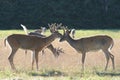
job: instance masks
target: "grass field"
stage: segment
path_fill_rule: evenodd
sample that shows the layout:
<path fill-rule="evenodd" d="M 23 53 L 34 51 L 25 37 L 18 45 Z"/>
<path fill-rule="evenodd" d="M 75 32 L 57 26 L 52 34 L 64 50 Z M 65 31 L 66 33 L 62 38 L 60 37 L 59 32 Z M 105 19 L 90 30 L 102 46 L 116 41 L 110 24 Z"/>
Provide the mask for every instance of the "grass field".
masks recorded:
<path fill-rule="evenodd" d="M 97 29 L 99 30 L 76 30 L 76 34 L 75 35 L 77 38 L 91 36 L 95 35 L 99 35 L 104 34 L 102 35 L 106 34 L 104 35 L 109 35 L 114 38 L 119 38 L 120 37 L 119 32 L 120 34 L 120 30 L 116 29 L 110 30 L 104 29 L 106 30 L 101 30 Z M 16 34 L 14 33 L 19 34 L 25 34 L 23 30 L 0 30 L 0 32 L 1 38 L 2 38 L 11 34 Z M 50 34 L 49 30 L 46 30 L 48 31 L 44 34 L 49 35 Z M 29 32 L 33 31 L 34 30 L 29 30 Z M 64 31 L 60 30 L 61 33 L 64 33 L 62 32 Z"/>
<path fill-rule="evenodd" d="M 0 41 L 0 60 L 0 79 L 7 80 L 120 80 L 120 48 L 120 31 L 118 30 L 77 30 L 75 36 L 75 38 L 87 37 L 97 35 L 107 35 L 111 36 L 114 40 L 115 44 L 112 50 L 113 55 L 115 56 L 115 60 L 116 70 L 113 71 L 112 68 L 111 61 L 110 61 L 108 69 L 108 71 L 104 71 L 105 64 L 106 62 L 105 57 L 102 51 L 94 52 L 89 52 L 87 55 L 85 65 L 85 70 L 84 74 L 82 74 L 81 69 L 81 54 L 79 54 L 66 42 L 64 42 L 60 43 L 57 38 L 52 44 L 56 47 L 60 47 L 64 49 L 65 54 L 62 54 L 57 58 L 56 59 L 48 49 L 45 50 L 45 55 L 43 55 L 39 54 L 39 71 L 33 70 L 31 70 L 31 58 L 30 51 L 28 51 L 27 55 L 24 54 L 24 50 L 21 49 L 17 51 L 14 61 L 17 68 L 17 72 L 15 72 L 11 71 L 9 63 L 7 58 L 8 58 L 10 51 L 9 47 L 5 47 L 3 43 L 4 38 L 9 35 L 14 33 L 17 34 L 24 34 L 24 31 L 22 30 L 0 30 L 0 36 L 1 34 Z M 49 30 L 48 32 L 47 30 L 46 35 L 50 35 Z M 62 29 L 60 32 L 62 33 Z M 29 30 L 32 31 L 34 30 Z"/>

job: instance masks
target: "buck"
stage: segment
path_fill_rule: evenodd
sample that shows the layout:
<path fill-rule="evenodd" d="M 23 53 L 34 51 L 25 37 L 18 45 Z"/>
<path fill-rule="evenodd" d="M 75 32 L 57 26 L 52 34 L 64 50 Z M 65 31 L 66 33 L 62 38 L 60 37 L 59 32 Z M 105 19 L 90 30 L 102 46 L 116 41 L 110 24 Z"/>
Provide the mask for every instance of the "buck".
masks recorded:
<path fill-rule="evenodd" d="M 57 30 L 54 28 L 55 29 L 50 29 L 50 30 L 52 33 L 50 36 L 43 38 L 35 36 L 28 35 L 18 34 L 14 34 L 10 35 L 6 38 L 4 42 L 7 40 L 12 50 L 8 58 L 9 62 L 11 66 L 12 70 L 16 70 L 15 66 L 13 62 L 14 56 L 16 52 L 19 48 L 26 49 L 24 50 L 28 49 L 33 51 L 32 52 L 35 54 L 36 66 L 37 71 L 38 69 L 38 53 L 43 50 L 46 46 L 50 45 L 52 41 L 53 42 L 56 38 L 59 38 L 63 35 L 57 31 L 59 30 Z M 32 62 L 32 70 L 33 68 L 34 62 L 33 64 Z"/>
<path fill-rule="evenodd" d="M 36 33 L 38 33 L 42 35 L 44 35 L 44 34 L 46 31 L 46 27 L 41 27 L 41 29 L 37 29 L 33 32 Z M 21 24 L 20 24 L 23 29 L 27 35 L 31 33 L 32 32 L 28 33 L 28 31 L 25 25 Z M 49 23 L 50 27 L 52 24 L 50 25 Z M 60 25 L 61 25 L 61 24 L 60 23 Z M 55 24 L 55 26 L 56 26 L 56 25 Z"/>
<path fill-rule="evenodd" d="M 46 28 L 45 27 L 41 27 L 41 29 L 37 29 L 33 32 L 38 33 L 40 33 L 38 34 L 44 35 L 45 31 L 46 33 Z M 23 27 L 26 27 L 24 26 L 21 24 L 22 28 Z M 24 29 L 25 28 L 23 28 L 23 29 Z"/>
<path fill-rule="evenodd" d="M 36 30 L 33 32 L 28 32 L 28 30 L 26 26 L 22 24 L 21 25 L 21 26 L 26 34 L 27 35 L 33 35 L 43 38 L 47 37 L 46 36 L 42 34 L 46 31 L 46 28 L 45 27 L 41 27 L 41 29 Z M 46 47 L 50 50 L 51 50 L 54 56 L 57 57 L 61 54 L 59 53 L 64 53 L 62 49 L 63 48 L 58 48 L 60 47 L 56 48 L 51 44 Z M 63 25 L 61 24 L 57 24 L 53 23 L 56 25 L 51 24 L 50 26 L 50 24 L 48 25 L 50 28 L 54 27 L 58 28 Z M 44 50 L 42 50 L 42 56 L 44 54 Z M 33 63 L 34 57 L 34 53 L 33 55 L 32 59 L 33 57 L 32 61 Z M 26 51 L 25 50 L 25 52 L 26 52 Z"/>
<path fill-rule="evenodd" d="M 63 29 L 64 33 L 60 40 L 60 42 L 65 41 L 66 40 L 79 54 L 81 51 L 82 57 L 82 69 L 84 72 L 84 65 L 86 54 L 87 52 L 91 51 L 102 50 L 104 53 L 106 57 L 107 62 L 106 63 L 105 70 L 107 70 L 109 59 L 109 57 L 112 61 L 113 70 L 114 68 L 115 70 L 114 59 L 114 55 L 111 54 L 110 50 L 113 46 L 114 43 L 112 38 L 109 36 L 105 35 L 101 35 L 89 37 L 82 38 L 75 40 L 70 37 L 70 34 L 71 30 L 68 30 L 68 29 L 64 27 Z"/>

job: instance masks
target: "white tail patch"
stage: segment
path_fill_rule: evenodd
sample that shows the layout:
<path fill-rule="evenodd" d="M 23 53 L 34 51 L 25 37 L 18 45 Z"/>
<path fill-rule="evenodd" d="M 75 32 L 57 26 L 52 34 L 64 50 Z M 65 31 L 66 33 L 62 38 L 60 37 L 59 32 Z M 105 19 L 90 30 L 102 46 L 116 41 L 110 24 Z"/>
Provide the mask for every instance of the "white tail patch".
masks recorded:
<path fill-rule="evenodd" d="M 112 43 L 108 49 L 108 51 L 111 51 L 111 49 L 113 46 L 113 45 Z"/>
<path fill-rule="evenodd" d="M 28 35 L 28 31 L 26 27 L 26 25 L 25 27 L 22 23 L 21 26 L 25 32 L 26 35 Z"/>

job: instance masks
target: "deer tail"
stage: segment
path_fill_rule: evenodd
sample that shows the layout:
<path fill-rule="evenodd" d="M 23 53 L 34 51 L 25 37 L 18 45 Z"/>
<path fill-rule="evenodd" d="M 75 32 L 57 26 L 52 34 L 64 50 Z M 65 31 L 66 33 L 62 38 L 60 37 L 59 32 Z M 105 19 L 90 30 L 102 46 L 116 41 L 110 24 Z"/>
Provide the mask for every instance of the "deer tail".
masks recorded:
<path fill-rule="evenodd" d="M 21 24 L 21 26 L 25 32 L 26 35 L 28 35 L 28 30 L 25 25 Z"/>

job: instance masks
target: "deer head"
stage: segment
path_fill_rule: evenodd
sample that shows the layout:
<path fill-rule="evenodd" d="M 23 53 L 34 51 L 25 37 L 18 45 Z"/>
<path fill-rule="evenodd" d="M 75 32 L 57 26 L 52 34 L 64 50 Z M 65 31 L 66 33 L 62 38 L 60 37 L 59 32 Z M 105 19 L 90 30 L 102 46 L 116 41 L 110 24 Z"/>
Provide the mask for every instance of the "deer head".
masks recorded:
<path fill-rule="evenodd" d="M 50 32 L 53 34 L 57 34 L 59 36 L 57 37 L 62 37 L 62 34 L 58 32 L 58 30 L 61 26 L 62 28 L 62 23 L 58 24 L 54 23 L 52 24 L 48 24 L 49 28 L 50 28 Z"/>
<path fill-rule="evenodd" d="M 67 36 L 69 36 L 69 35 L 71 32 L 72 31 L 68 29 L 67 26 L 65 28 L 64 26 L 62 27 L 63 31 L 63 35 L 60 40 L 61 43 L 62 41 L 66 40 Z"/>

